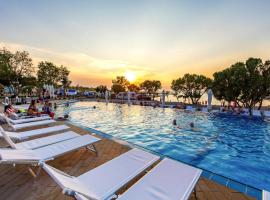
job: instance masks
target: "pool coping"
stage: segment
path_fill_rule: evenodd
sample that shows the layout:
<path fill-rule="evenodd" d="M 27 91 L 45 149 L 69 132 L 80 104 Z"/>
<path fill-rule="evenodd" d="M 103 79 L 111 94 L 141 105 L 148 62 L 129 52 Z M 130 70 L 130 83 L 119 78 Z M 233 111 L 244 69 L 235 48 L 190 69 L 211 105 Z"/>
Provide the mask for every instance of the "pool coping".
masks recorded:
<path fill-rule="evenodd" d="M 78 122 L 68 121 L 68 123 L 79 127 L 92 133 L 100 136 L 104 138 L 112 140 L 118 143 L 131 148 L 139 148 L 159 156 L 162 158 L 166 157 L 186 164 L 200 169 L 203 170 L 202 176 L 207 179 L 218 183 L 232 189 L 240 192 L 248 196 L 255 198 L 259 200 L 262 199 L 262 190 L 246 184 L 244 184 L 240 182 L 215 173 L 210 171 L 206 169 L 200 168 L 196 166 L 194 166 L 186 162 L 178 160 L 169 156 L 166 156 L 155 151 L 146 148 L 123 140 L 113 136 L 107 133 L 79 124 Z"/>

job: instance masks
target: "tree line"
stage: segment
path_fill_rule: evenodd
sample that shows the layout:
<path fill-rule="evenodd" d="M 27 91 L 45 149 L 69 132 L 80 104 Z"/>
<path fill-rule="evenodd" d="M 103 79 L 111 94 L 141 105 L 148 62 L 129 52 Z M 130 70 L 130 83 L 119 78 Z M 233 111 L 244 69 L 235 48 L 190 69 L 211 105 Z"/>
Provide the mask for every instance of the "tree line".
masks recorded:
<path fill-rule="evenodd" d="M 181 97 L 185 99 L 190 99 L 193 104 L 197 104 L 202 95 L 206 92 L 207 89 L 211 88 L 216 99 L 227 103 L 234 102 L 239 106 L 247 108 L 251 111 L 255 106 L 255 105 L 259 105 L 259 110 L 262 105 L 263 100 L 270 96 L 270 60 L 264 62 L 259 58 L 250 58 L 243 62 L 238 62 L 225 69 L 221 71 L 215 72 L 213 75 L 213 79 L 208 78 L 202 75 L 192 74 L 186 74 L 182 77 L 172 81 L 171 88 L 177 98 Z"/>
<path fill-rule="evenodd" d="M 116 79 L 112 80 L 112 84 L 111 91 L 117 94 L 120 92 L 132 91 L 137 93 L 138 92 L 142 91 L 150 95 L 153 100 L 157 95 L 158 90 L 162 89 L 161 88 L 161 82 L 158 80 L 146 80 L 141 83 L 138 85 L 131 83 L 123 76 L 117 76 Z"/>
<path fill-rule="evenodd" d="M 69 78 L 70 71 L 64 65 L 58 66 L 51 62 L 46 61 L 42 61 L 38 63 L 37 68 L 35 68 L 34 64 L 32 59 L 27 51 L 17 51 L 13 53 L 5 48 L 1 48 L 0 51 L 0 89 L 6 86 L 13 86 L 15 90 L 14 91 L 15 95 L 19 94 L 26 91 L 29 93 L 35 88 L 41 89 L 44 84 L 48 84 L 60 87 L 66 88 L 70 86 L 71 82 Z"/>
<path fill-rule="evenodd" d="M 238 62 L 220 71 L 214 73 L 212 79 L 200 74 L 185 74 L 171 82 L 171 89 L 174 96 L 178 99 L 183 98 L 184 100 L 189 99 L 193 104 L 197 104 L 206 91 L 211 88 L 216 99 L 225 102 L 234 102 L 239 106 L 245 107 L 251 109 L 257 104 L 260 108 L 264 99 L 270 96 L 270 59 L 264 62 L 259 58 L 250 58 L 243 62 Z M 90 90 L 94 90 L 101 93 L 105 93 L 107 86 L 101 85 L 95 88 L 91 88 L 80 86 L 71 86 L 71 82 L 69 78 L 70 71 L 64 66 L 59 66 L 47 61 L 42 61 L 35 67 L 31 58 L 27 51 L 17 51 L 13 53 L 5 48 L 1 48 L 0 51 L 0 90 L 5 86 L 13 85 L 17 94 L 26 88 L 30 90 L 34 87 L 41 88 L 45 84 L 49 84 L 65 88 L 75 88 L 83 91 Z M 146 80 L 137 85 L 129 82 L 124 76 L 117 76 L 112 82 L 111 91 L 115 93 L 130 91 L 139 92 L 144 92 L 150 95 L 154 99 L 162 87 L 160 80 Z"/>

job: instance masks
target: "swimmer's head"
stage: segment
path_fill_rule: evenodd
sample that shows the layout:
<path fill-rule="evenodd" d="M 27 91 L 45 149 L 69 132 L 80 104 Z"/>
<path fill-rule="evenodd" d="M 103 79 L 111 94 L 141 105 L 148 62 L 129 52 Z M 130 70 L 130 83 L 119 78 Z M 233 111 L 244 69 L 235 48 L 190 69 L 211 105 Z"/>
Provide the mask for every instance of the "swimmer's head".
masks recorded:
<path fill-rule="evenodd" d="M 96 109 L 96 106 L 93 106 L 93 109 Z"/>
<path fill-rule="evenodd" d="M 194 123 L 192 121 L 190 124 L 191 129 L 192 128 L 194 128 Z"/>
<path fill-rule="evenodd" d="M 69 115 L 67 114 L 65 114 L 64 117 L 64 119 L 68 119 Z"/>
<path fill-rule="evenodd" d="M 173 125 L 176 126 L 177 125 L 176 120 L 175 118 L 173 121 Z"/>

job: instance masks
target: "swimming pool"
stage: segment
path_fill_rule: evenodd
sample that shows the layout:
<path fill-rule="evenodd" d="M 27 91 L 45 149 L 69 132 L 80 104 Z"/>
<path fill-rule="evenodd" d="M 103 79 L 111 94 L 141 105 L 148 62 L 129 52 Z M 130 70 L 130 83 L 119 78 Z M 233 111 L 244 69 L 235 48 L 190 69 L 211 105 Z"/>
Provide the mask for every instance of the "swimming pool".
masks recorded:
<path fill-rule="evenodd" d="M 173 158 L 180 161 L 187 163 L 257 188 L 270 190 L 270 124 L 259 119 L 251 119 L 237 116 L 227 115 L 210 115 L 197 113 L 193 114 L 174 109 L 167 108 L 167 109 L 138 106 L 135 105 L 131 106 L 120 104 L 107 104 L 100 102 L 79 102 L 71 104 L 69 108 L 59 107 L 56 114 L 69 113 L 70 119 L 73 122 L 111 135 L 117 138 Z M 194 122 L 196 127 L 196 131 L 192 131 L 188 126 L 190 122 Z M 181 128 L 174 127 L 172 124 L 174 118 Z M 96 109 L 92 108 L 95 104 Z"/>

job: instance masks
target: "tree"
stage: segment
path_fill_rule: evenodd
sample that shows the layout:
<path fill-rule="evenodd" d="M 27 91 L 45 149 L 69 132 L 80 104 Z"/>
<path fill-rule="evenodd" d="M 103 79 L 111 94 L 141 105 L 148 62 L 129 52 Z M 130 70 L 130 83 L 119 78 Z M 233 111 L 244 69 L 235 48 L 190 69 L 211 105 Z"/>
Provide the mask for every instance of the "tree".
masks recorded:
<path fill-rule="evenodd" d="M 127 88 L 129 89 L 127 90 L 138 93 L 140 91 L 140 87 L 134 84 L 130 84 Z"/>
<path fill-rule="evenodd" d="M 237 62 L 229 68 L 226 69 L 220 72 L 218 72 L 214 73 L 213 77 L 214 77 L 212 89 L 214 93 L 215 98 L 219 100 L 224 100 L 228 102 L 234 101 L 235 102 L 239 105 L 238 96 L 240 95 L 241 89 L 240 90 L 241 85 L 239 83 L 238 76 L 242 73 L 237 72 L 242 69 L 243 69 L 245 64 L 241 62 Z"/>
<path fill-rule="evenodd" d="M 0 82 L 0 95 L 1 97 L 4 93 L 4 84 L 3 86 Z"/>
<path fill-rule="evenodd" d="M 123 76 L 117 76 L 116 79 L 112 80 L 113 85 L 116 84 L 121 85 L 125 90 L 125 92 L 127 88 L 130 84 L 130 82 Z"/>
<path fill-rule="evenodd" d="M 177 99 L 181 98 L 181 97 L 185 99 L 189 98 L 192 102 L 192 104 L 197 104 L 201 97 L 211 85 L 211 79 L 206 77 L 202 75 L 192 74 L 185 74 L 182 78 L 178 78 L 178 79 L 172 81 L 171 85 L 171 89 L 174 91 L 174 95 L 175 95 Z"/>
<path fill-rule="evenodd" d="M 214 95 L 217 99 L 222 100 L 229 101 L 235 101 L 239 106 L 243 106 L 249 109 L 251 115 L 251 111 L 254 106 L 259 103 L 261 105 L 262 101 L 270 94 L 270 60 L 263 63 L 261 59 L 257 58 L 250 58 L 244 63 L 239 62 L 234 64 L 230 67 L 222 71 L 214 73 L 213 89 Z"/>
<path fill-rule="evenodd" d="M 103 94 L 108 90 L 107 87 L 108 86 L 103 85 L 99 85 L 101 86 L 97 86 L 95 90 L 97 91 L 95 92 L 103 93 Z"/>
<path fill-rule="evenodd" d="M 11 66 L 13 54 L 9 51 L 6 49 L 4 48 L 0 50 L 0 78 L 1 76 L 0 83 L 4 85 L 4 86 L 8 86 L 12 84 L 11 82 L 12 78 L 14 72 L 12 70 L 12 66 Z"/>
<path fill-rule="evenodd" d="M 116 94 L 120 93 L 121 92 L 125 92 L 125 89 L 123 85 L 116 83 L 114 83 L 111 88 L 111 91 L 115 93 Z"/>
<path fill-rule="evenodd" d="M 146 80 L 140 84 L 140 88 L 145 91 L 150 95 L 152 95 L 152 99 L 155 100 L 153 99 L 157 96 L 157 92 L 160 88 L 161 90 L 161 82 L 158 80 Z"/>
<path fill-rule="evenodd" d="M 67 68 L 67 67 L 61 65 L 58 69 L 59 71 L 59 80 L 61 84 L 64 89 L 64 90 L 70 86 L 71 82 L 69 79 L 69 76 L 70 72 Z"/>
<path fill-rule="evenodd" d="M 1 83 L 5 85 L 12 85 L 14 86 L 16 90 L 14 91 L 18 94 L 20 91 L 20 87 L 24 85 L 22 85 L 23 79 L 33 76 L 34 70 L 33 64 L 28 52 L 24 51 L 17 51 L 13 53 L 4 48 L 0 50 L 0 69 Z"/>
<path fill-rule="evenodd" d="M 45 61 L 44 63 L 43 61 L 39 63 L 38 66 L 37 76 L 39 85 L 41 87 L 45 84 L 53 85 L 57 85 L 57 84 L 60 80 L 61 79 L 59 75 L 60 73 L 60 69 L 54 64 L 50 62 Z"/>

